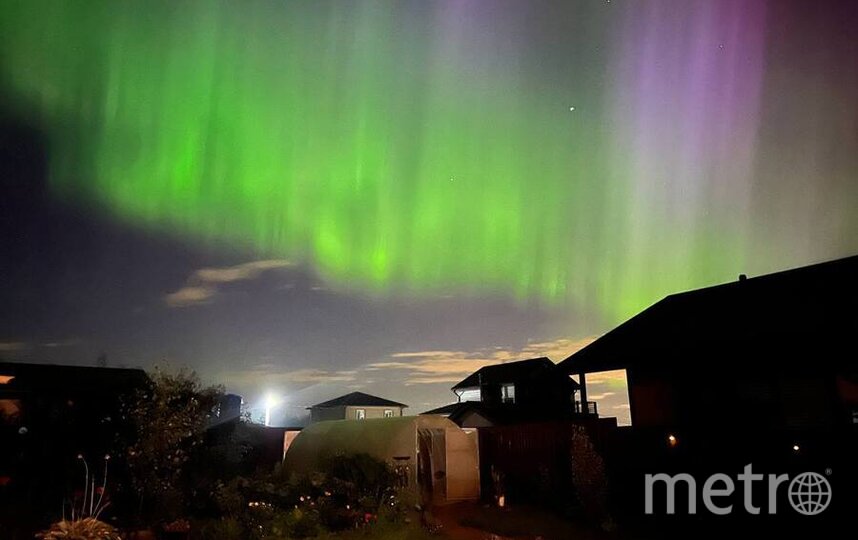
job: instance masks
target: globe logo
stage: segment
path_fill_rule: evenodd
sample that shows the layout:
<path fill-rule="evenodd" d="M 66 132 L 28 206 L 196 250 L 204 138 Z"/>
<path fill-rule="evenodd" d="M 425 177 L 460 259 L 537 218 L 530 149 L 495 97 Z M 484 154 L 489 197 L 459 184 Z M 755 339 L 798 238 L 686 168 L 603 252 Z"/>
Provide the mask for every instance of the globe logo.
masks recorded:
<path fill-rule="evenodd" d="M 832 489 L 827 479 L 820 474 L 813 472 L 804 472 L 793 478 L 788 487 L 788 496 L 790 504 L 798 513 L 810 516 L 819 514 L 825 510 L 831 502 L 832 494 Z"/>

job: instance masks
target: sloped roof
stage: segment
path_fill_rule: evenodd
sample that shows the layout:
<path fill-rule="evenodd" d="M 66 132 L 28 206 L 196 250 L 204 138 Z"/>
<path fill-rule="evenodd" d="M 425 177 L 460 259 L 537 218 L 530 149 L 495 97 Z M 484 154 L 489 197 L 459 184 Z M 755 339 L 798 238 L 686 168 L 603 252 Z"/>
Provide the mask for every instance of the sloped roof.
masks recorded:
<path fill-rule="evenodd" d="M 391 407 L 408 407 L 407 405 L 368 394 L 361 392 L 354 392 L 320 403 L 312 406 L 311 408 L 329 408 L 345 406 L 355 406 L 378 407 L 388 406 Z"/>
<path fill-rule="evenodd" d="M 420 413 L 422 415 L 448 415 L 457 410 L 464 404 L 462 403 L 454 403 L 433 409 Z"/>
<path fill-rule="evenodd" d="M 486 384 L 495 384 L 510 383 L 541 375 L 554 368 L 556 364 L 546 357 L 529 359 L 482 367 L 451 388 L 454 390 L 463 388 L 476 387 Z"/>
<path fill-rule="evenodd" d="M 775 353 L 791 345 L 821 348 L 829 345 L 830 341 L 854 334 L 858 327 L 858 256 L 846 258 L 670 295 L 631 318 L 557 365 L 566 373 L 593 372 L 625 368 L 637 363 L 650 362 L 663 363 L 668 370 L 686 352 L 695 351 L 702 355 L 710 354 L 713 349 L 730 345 L 737 346 L 771 347 L 768 353 L 753 358 L 756 366 L 800 367 L 785 365 L 790 359 Z M 817 355 L 816 362 L 843 362 L 848 355 Z M 740 353 L 720 357 L 722 369 L 732 362 L 745 361 Z M 685 355 L 684 362 L 694 361 L 694 357 Z M 812 340 L 807 337 L 812 336 L 823 339 Z"/>
<path fill-rule="evenodd" d="M 544 407 L 538 406 L 528 407 L 512 404 L 503 404 L 489 405 L 476 401 L 467 401 L 447 405 L 421 413 L 421 415 L 442 415 L 459 425 L 469 414 L 476 413 L 495 425 L 502 425 L 568 419 L 574 415 L 569 411 L 553 407 Z"/>

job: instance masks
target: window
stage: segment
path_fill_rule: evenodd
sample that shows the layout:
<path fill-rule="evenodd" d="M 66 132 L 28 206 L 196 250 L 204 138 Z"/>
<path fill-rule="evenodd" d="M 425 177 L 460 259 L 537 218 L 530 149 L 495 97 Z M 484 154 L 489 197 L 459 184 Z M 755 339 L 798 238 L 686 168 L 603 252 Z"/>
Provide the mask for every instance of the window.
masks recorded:
<path fill-rule="evenodd" d="M 21 424 L 22 418 L 22 404 L 20 400 L 12 399 L 0 399 L 0 425 L 17 426 Z"/>
<path fill-rule="evenodd" d="M 462 390 L 458 393 L 460 402 L 481 401 L 480 387 L 475 388 L 470 388 Z"/>
<path fill-rule="evenodd" d="M 394 411 L 390 409 L 385 409 L 384 412 L 384 417 L 386 418 L 390 418 L 394 417 Z"/>
<path fill-rule="evenodd" d="M 503 403 L 515 403 L 515 385 L 510 383 L 511 384 L 506 384 L 502 385 L 502 399 Z"/>
<path fill-rule="evenodd" d="M 355 412 L 355 419 L 360 420 L 361 420 L 365 419 L 366 415 L 366 413 L 365 409 L 356 409 Z"/>

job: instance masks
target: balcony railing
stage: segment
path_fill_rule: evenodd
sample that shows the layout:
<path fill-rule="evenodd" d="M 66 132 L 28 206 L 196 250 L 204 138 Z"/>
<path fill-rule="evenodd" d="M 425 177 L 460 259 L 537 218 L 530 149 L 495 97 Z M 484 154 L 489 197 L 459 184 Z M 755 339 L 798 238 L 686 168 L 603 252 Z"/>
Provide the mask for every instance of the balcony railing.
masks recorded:
<path fill-rule="evenodd" d="M 598 415 L 597 403 L 593 401 L 586 401 L 586 407 L 582 409 L 582 403 L 579 401 L 575 401 L 575 412 L 581 414 Z"/>

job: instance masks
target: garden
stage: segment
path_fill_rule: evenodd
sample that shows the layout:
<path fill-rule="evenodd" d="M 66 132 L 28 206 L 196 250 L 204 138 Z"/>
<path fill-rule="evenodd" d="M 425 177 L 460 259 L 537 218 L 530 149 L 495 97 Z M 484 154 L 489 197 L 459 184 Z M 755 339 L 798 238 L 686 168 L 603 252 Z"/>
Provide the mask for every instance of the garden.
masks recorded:
<path fill-rule="evenodd" d="M 193 373 L 182 372 L 171 374 L 158 371 L 151 375 L 149 386 L 123 400 L 121 429 L 117 429 L 110 450 L 96 456 L 77 454 L 71 476 L 75 480 L 52 524 L 45 523 L 35 537 L 44 540 L 186 540 L 272 540 L 292 538 L 340 538 L 361 537 L 411 539 L 425 538 L 436 532 L 425 526 L 413 500 L 399 491 L 394 473 L 387 464 L 365 454 L 330 456 L 319 472 L 288 471 L 279 466 L 273 468 L 254 467 L 249 461 L 250 449 L 230 438 L 212 439 L 209 433 L 222 392 L 219 388 L 204 387 Z"/>

